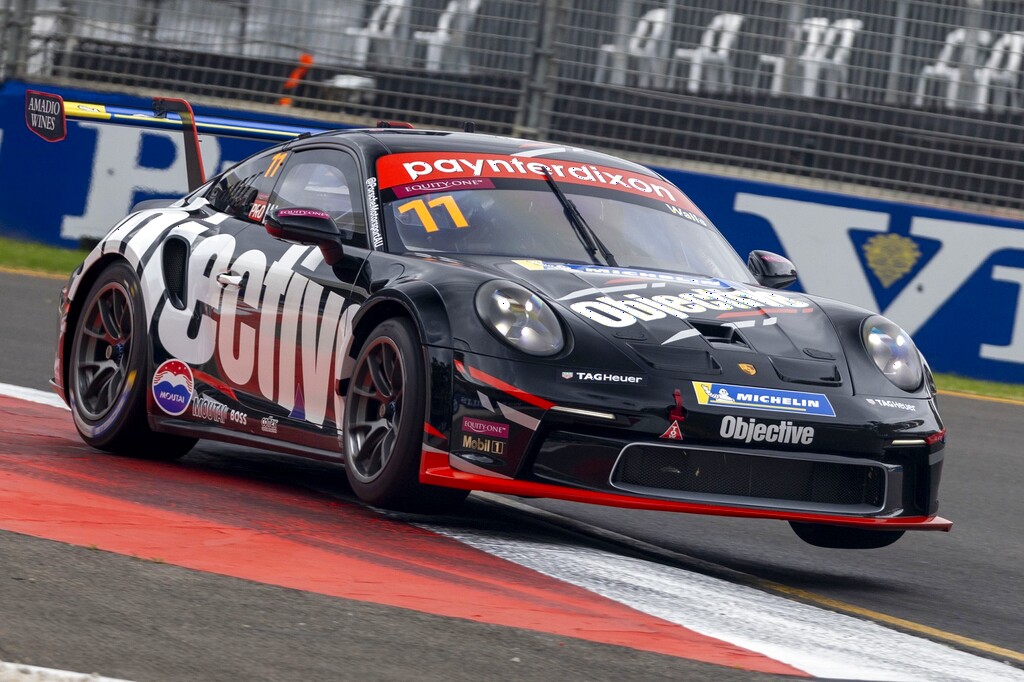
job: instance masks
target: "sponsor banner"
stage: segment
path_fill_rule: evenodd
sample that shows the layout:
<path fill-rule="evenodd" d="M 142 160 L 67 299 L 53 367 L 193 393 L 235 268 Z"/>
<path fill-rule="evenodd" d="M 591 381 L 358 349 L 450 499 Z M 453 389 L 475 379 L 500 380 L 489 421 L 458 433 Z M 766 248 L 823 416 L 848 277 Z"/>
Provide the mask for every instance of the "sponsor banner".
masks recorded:
<path fill-rule="evenodd" d="M 254 200 L 252 204 L 248 215 L 249 219 L 255 222 L 262 223 L 265 219 L 268 206 L 269 194 L 265 192 L 260 192 Z"/>
<path fill-rule="evenodd" d="M 835 417 L 835 413 L 827 397 L 823 394 L 707 382 L 692 382 L 698 403 L 702 405 L 731 408 L 752 409 L 831 417 Z"/>
<path fill-rule="evenodd" d="M 464 433 L 461 442 L 461 448 L 492 455 L 499 457 L 504 455 L 507 445 L 507 441 L 482 437 Z"/>
<path fill-rule="evenodd" d="M 679 440 L 683 440 L 683 437 L 681 429 L 677 420 L 673 420 L 669 427 L 659 436 L 664 439 Z"/>
<path fill-rule="evenodd" d="M 153 101 L 149 98 L 7 81 L 0 84 L 0 182 L 4 188 L 4 197 L 36 198 L 32 200 L 0 202 L 0 235 L 22 237 L 61 246 L 75 246 L 80 239 L 99 239 L 141 200 L 182 197 L 188 190 L 182 132 L 103 123 L 109 108 L 124 107 L 149 110 Z M 35 89 L 60 95 L 66 103 L 79 101 L 96 103 L 95 107 L 76 106 L 76 111 L 90 113 L 92 120 L 67 120 L 65 139 L 57 144 L 49 144 L 26 128 L 26 115 L 48 115 L 53 106 L 38 101 L 36 113 L 26 107 L 26 92 Z M 199 138 L 207 177 L 269 146 L 271 142 L 202 134 Z M 270 124 L 295 125 L 296 120 L 259 113 L 202 107 L 204 115 Z M 58 131 L 42 128 L 49 122 L 36 125 L 36 132 L 47 132 L 47 139 L 59 139 Z M 317 128 L 342 127 L 321 122 L 308 122 Z"/>
<path fill-rule="evenodd" d="M 170 414 L 183 414 L 193 397 L 191 365 L 202 371 L 203 381 L 226 393 L 230 389 L 276 403 L 288 417 L 324 428 L 326 421 L 337 425 L 341 398 L 335 390 L 343 365 L 335 360 L 348 356 L 352 339 L 352 321 L 360 305 L 319 283 L 315 268 L 323 262 L 314 246 L 283 243 L 267 250 L 244 249 L 232 234 L 209 234 L 210 224 L 193 220 L 187 211 L 162 213 L 158 219 L 144 212 L 127 218 L 108 236 L 108 242 L 135 266 L 141 254 L 151 253 L 160 231 L 167 228 L 190 243 L 188 269 L 191 295 L 181 310 L 158 299 L 146 301 L 146 328 L 153 331 L 155 341 L 175 360 L 163 364 L 154 380 L 154 397 L 161 409 Z M 142 281 L 163 282 L 163 259 L 155 257 L 146 261 L 141 274 Z M 195 407 L 197 418 L 223 423 L 216 405 L 200 400 Z M 216 273 L 233 271 L 246 281 L 246 287 L 220 287 L 216 282 Z M 248 425 L 248 414 L 230 410 L 225 418 L 238 424 Z M 135 230 L 145 220 L 161 229 Z M 73 298 L 82 279 L 75 279 L 68 294 Z M 277 425 L 264 421 L 260 429 L 272 433 Z"/>
<path fill-rule="evenodd" d="M 462 421 L 462 428 L 463 432 L 480 436 L 486 436 L 504 439 L 509 438 L 509 425 L 507 424 L 472 418 L 473 417 L 464 417 Z"/>
<path fill-rule="evenodd" d="M 649 322 L 670 317 L 685 320 L 692 314 L 700 314 L 709 311 L 740 311 L 757 309 L 765 311 L 794 310 L 809 313 L 814 311 L 809 301 L 768 291 L 738 288 L 723 291 L 711 289 L 670 289 L 666 287 L 665 292 L 647 297 L 636 294 L 627 294 L 623 297 L 600 296 L 570 303 L 568 307 L 578 314 L 603 326 L 614 328 L 628 327 L 640 321 Z"/>
<path fill-rule="evenodd" d="M 393 190 L 397 198 L 405 198 L 429 193 L 458 191 L 476 189 L 487 189 L 494 188 L 493 182 L 485 178 L 463 178 L 459 179 L 440 180 L 395 187 Z"/>
<path fill-rule="evenodd" d="M 555 159 L 532 157 L 521 158 L 503 154 L 484 154 L 464 152 L 414 152 L 388 155 L 378 160 L 378 177 L 381 189 L 406 186 L 414 183 L 443 182 L 458 179 L 531 179 L 545 182 L 545 169 L 549 170 L 553 179 L 559 183 L 607 188 L 659 200 L 681 209 L 677 214 L 699 222 L 707 222 L 701 212 L 680 189 L 656 177 L 616 168 Z"/>
<path fill-rule="evenodd" d="M 621 385 L 626 385 L 645 386 L 647 382 L 646 376 L 642 375 L 617 373 L 613 372 L 578 370 L 562 370 L 558 377 L 560 381 L 569 382 L 597 383 Z"/>
<path fill-rule="evenodd" d="M 66 120 L 63 99 L 59 96 L 30 90 L 26 92 L 25 105 L 25 118 L 28 128 L 43 139 L 49 142 L 60 142 L 66 137 Z"/>
<path fill-rule="evenodd" d="M 282 218 L 291 217 L 303 218 L 304 217 L 331 220 L 330 214 L 324 211 L 318 209 L 302 208 L 283 208 L 278 210 L 277 215 Z"/>
<path fill-rule="evenodd" d="M 164 362 L 156 369 L 152 382 L 152 393 L 155 402 L 160 409 L 169 415 L 176 416 L 184 414 L 190 406 L 194 392 L 194 378 L 189 366 L 180 360 L 172 359 Z"/>
<path fill-rule="evenodd" d="M 792 444 L 809 445 L 813 443 L 815 430 L 812 426 L 797 426 L 792 421 L 772 422 L 761 422 L 754 418 L 746 419 L 740 416 L 729 415 L 723 418 L 720 429 L 720 435 L 724 438 L 750 443 Z"/>
<path fill-rule="evenodd" d="M 903 410 L 911 412 L 916 412 L 917 406 L 912 403 L 889 399 L 881 398 L 865 398 L 865 401 L 870 405 L 881 407 Z"/>
<path fill-rule="evenodd" d="M 375 250 L 383 247 L 383 240 L 382 229 L 380 223 L 380 213 L 377 194 L 377 180 L 373 177 L 369 177 L 365 182 L 366 201 L 367 211 L 367 218 L 371 244 Z"/>
<path fill-rule="evenodd" d="M 245 412 L 233 409 L 211 397 L 204 394 L 193 397 L 191 403 L 191 416 L 201 420 L 222 424 L 232 423 L 244 426 L 248 424 L 247 420 L 248 416 Z"/>
<path fill-rule="evenodd" d="M 193 397 L 191 405 L 191 415 L 199 419 L 220 424 L 226 424 L 230 410 L 227 406 L 205 395 Z"/>

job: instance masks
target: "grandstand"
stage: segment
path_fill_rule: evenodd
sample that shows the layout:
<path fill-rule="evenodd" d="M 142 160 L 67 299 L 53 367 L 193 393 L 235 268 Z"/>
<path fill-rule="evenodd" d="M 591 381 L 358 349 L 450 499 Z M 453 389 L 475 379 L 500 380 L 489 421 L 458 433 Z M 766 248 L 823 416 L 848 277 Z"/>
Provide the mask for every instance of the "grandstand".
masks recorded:
<path fill-rule="evenodd" d="M 1024 69 L 1024 0 L 836 0 L 706 0 L 646 2 L 631 0 L 340 0 L 329 4 L 302 0 L 140 0 L 129 7 L 107 0 L 2 0 L 2 77 L 102 89 L 185 94 L 198 101 L 277 112 L 287 105 L 297 115 L 349 123 L 398 118 L 426 126 L 460 127 L 463 120 L 475 119 L 478 130 L 606 149 L 644 162 L 838 189 L 850 188 L 979 211 L 1024 216 L 1021 73 Z"/>

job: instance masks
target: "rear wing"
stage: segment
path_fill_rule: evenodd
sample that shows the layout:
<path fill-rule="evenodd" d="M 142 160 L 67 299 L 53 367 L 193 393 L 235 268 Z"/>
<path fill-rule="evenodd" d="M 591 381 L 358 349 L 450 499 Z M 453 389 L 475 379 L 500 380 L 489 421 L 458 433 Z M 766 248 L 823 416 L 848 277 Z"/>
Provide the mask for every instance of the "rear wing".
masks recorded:
<path fill-rule="evenodd" d="M 157 97 L 153 99 L 152 110 L 64 100 L 60 95 L 31 90 L 26 92 L 25 111 L 26 124 L 30 130 L 48 142 L 59 142 L 67 137 L 67 119 L 94 121 L 153 129 L 180 130 L 184 137 L 185 158 L 189 192 L 205 183 L 205 174 L 198 135 L 205 134 L 259 140 L 275 143 L 295 138 L 301 135 L 331 129 L 254 122 L 228 118 L 207 116 L 197 117 L 185 99 Z"/>

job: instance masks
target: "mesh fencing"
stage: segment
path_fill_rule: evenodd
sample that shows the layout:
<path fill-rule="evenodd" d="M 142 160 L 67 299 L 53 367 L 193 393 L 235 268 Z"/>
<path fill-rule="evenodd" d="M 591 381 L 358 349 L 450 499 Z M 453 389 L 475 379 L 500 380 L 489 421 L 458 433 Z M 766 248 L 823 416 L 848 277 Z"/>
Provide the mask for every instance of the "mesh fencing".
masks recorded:
<path fill-rule="evenodd" d="M 842 183 L 881 192 L 909 193 L 925 200 L 1015 214 L 1024 210 L 1021 125 L 1024 114 L 1024 0 L 790 0 L 703 0 L 648 2 L 633 0 L 351 0 L 328 3 L 298 0 L 140 0 L 128 6 L 108 0 L 0 0 L 3 76 L 104 89 L 183 94 L 204 102 L 362 124 L 386 117 L 428 126 L 459 127 L 464 120 L 475 120 L 478 130 L 604 149 L 645 162 L 751 176 L 780 174 L 819 186 Z"/>

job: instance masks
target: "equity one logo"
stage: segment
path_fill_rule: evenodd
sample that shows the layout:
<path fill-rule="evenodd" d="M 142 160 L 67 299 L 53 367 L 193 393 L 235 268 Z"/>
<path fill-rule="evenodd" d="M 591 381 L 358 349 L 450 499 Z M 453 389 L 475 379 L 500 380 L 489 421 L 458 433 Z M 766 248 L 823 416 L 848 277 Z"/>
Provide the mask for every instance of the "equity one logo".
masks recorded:
<path fill-rule="evenodd" d="M 807 426 L 795 426 L 790 420 L 779 423 L 758 422 L 755 418 L 746 419 L 735 416 L 725 416 L 722 421 L 720 431 L 722 437 L 742 441 L 746 443 L 757 442 L 810 445 L 813 441 L 815 432 L 813 427 Z"/>

